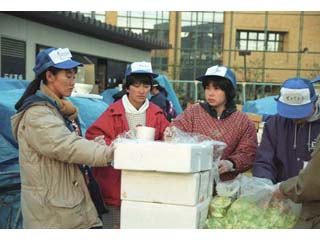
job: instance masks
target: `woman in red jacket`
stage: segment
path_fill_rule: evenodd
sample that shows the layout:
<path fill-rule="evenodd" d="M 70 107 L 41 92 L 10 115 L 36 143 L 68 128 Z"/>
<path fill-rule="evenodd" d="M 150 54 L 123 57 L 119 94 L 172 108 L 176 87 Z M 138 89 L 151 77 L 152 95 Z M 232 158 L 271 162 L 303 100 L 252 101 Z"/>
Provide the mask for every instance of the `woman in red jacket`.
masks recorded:
<path fill-rule="evenodd" d="M 124 132 L 134 129 L 141 125 L 155 128 L 155 140 L 159 140 L 163 139 L 163 133 L 165 129 L 169 124 L 163 112 L 159 107 L 148 101 L 147 97 L 150 91 L 152 83 L 152 79 L 158 75 L 152 72 L 151 63 L 147 62 L 135 62 L 128 66 L 125 76 L 126 80 L 125 86 L 127 94 L 122 97 L 121 100 L 111 104 L 108 108 L 86 131 L 86 137 L 89 139 L 94 139 L 99 136 L 103 135 L 106 143 L 110 145 L 114 139 Z M 107 167 L 101 167 L 93 168 L 94 175 L 100 186 L 104 200 L 110 211 L 108 215 L 111 219 L 112 223 L 109 221 L 103 224 L 108 228 L 119 228 L 120 224 L 120 207 L 121 203 L 120 196 L 121 170 L 114 169 L 111 165 Z"/>
<path fill-rule="evenodd" d="M 230 69 L 224 66 L 215 65 L 207 69 L 205 75 L 197 78 L 202 84 L 205 94 L 205 101 L 198 104 L 195 104 L 188 108 L 171 122 L 170 126 L 173 126 L 183 131 L 188 132 L 201 134 L 209 137 L 214 140 L 223 142 L 228 145 L 224 150 L 220 161 L 218 165 L 218 171 L 220 175 L 220 179 L 223 181 L 234 179 L 238 174 L 246 171 L 251 168 L 256 154 L 257 144 L 257 140 L 255 126 L 245 113 L 237 111 L 234 99 L 236 92 L 236 76 Z M 170 135 L 170 127 L 166 132 L 166 137 Z"/>

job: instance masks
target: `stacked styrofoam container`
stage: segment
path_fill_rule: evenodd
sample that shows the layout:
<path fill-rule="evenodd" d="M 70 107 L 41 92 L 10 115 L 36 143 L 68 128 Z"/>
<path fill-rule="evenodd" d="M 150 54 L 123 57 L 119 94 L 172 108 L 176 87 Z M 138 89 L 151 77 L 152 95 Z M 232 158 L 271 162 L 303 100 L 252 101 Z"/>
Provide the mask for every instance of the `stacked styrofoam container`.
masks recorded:
<path fill-rule="evenodd" d="M 122 169 L 121 184 L 121 228 L 203 228 L 207 216 L 209 204 L 212 196 L 213 182 L 212 172 L 213 150 L 212 145 L 167 143 L 163 142 L 141 142 L 130 141 L 126 142 L 117 143 L 114 160 L 114 167 L 117 169 Z"/>

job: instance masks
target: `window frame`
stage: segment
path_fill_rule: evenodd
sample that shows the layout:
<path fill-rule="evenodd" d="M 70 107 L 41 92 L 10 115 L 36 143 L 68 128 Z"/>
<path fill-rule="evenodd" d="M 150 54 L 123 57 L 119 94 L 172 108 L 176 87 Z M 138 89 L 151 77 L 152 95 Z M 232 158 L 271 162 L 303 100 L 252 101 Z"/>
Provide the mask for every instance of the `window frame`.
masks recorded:
<path fill-rule="evenodd" d="M 283 52 L 284 50 L 284 43 L 285 35 L 288 33 L 284 32 L 271 31 L 267 31 L 245 30 L 239 29 L 237 30 L 236 31 L 236 49 L 240 50 L 257 51 L 279 52 Z M 274 36 L 274 38 L 273 39 L 270 37 Z"/>

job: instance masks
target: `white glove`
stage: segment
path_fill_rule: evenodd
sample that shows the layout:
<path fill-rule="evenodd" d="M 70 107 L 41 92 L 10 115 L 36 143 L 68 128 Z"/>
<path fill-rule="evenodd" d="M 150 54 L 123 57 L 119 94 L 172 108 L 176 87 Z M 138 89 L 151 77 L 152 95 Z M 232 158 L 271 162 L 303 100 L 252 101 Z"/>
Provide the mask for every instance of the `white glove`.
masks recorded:
<path fill-rule="evenodd" d="M 218 170 L 219 174 L 221 174 L 227 172 L 235 171 L 234 166 L 234 164 L 229 160 L 220 160 L 220 162 L 218 164 Z"/>
<path fill-rule="evenodd" d="M 104 139 L 104 135 L 99 135 L 101 136 L 97 136 L 93 141 L 99 143 L 101 145 L 106 145 L 106 143 Z"/>

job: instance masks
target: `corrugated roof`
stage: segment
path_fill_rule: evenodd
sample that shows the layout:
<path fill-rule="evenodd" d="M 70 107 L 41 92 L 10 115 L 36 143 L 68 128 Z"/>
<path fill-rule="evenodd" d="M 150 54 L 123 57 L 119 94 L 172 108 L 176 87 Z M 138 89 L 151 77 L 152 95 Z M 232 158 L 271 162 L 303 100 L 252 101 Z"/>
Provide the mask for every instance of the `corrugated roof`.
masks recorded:
<path fill-rule="evenodd" d="M 93 18 L 85 16 L 79 12 L 63 11 L 29 11 L 25 12 L 21 11 L 17 12 L 12 11 L 8 12 L 4 12 L 4 13 L 36 22 L 69 31 L 88 36 L 98 39 L 119 44 L 144 50 L 161 49 L 168 49 L 172 46 L 167 42 L 154 38 L 137 34 L 130 31 L 127 31 L 122 28 L 107 24 Z"/>

